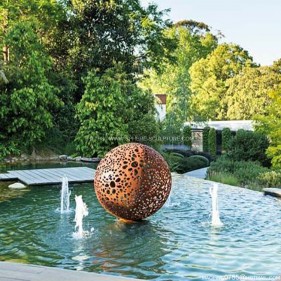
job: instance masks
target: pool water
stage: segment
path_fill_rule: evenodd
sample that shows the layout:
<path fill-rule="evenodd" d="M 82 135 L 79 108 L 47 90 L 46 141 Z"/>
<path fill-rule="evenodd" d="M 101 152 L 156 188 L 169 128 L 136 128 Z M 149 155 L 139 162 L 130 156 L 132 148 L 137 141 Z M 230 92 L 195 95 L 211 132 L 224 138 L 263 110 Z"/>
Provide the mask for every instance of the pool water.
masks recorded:
<path fill-rule="evenodd" d="M 189 177 L 185 175 L 173 175 L 173 185 L 171 197 L 161 210 L 142 223 L 125 225 L 105 212 L 98 202 L 91 184 L 71 185 L 71 207 L 73 211 L 67 214 L 62 214 L 58 211 L 60 204 L 60 186 L 48 186 L 34 187 L 20 191 L 14 196 L 0 202 L 0 260 L 35 264 L 56 267 L 152 280 L 206 280 L 224 278 L 231 276 L 252 277 L 261 276 L 279 276 L 281 272 L 281 201 L 254 191 L 219 184 L 219 203 L 221 219 L 224 224 L 223 228 L 214 228 L 210 225 L 211 203 L 209 192 L 210 182 Z M 83 239 L 73 239 L 74 224 L 75 195 L 82 195 L 89 209 L 89 215 L 85 218 L 83 228 L 90 233 Z M 1 192 L 6 192 L 3 187 Z"/>

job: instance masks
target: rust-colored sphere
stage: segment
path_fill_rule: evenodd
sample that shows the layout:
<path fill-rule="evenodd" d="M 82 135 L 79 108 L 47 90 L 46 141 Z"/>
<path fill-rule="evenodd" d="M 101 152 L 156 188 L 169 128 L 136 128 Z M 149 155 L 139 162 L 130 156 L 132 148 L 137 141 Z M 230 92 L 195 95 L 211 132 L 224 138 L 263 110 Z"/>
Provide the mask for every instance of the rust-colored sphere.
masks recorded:
<path fill-rule="evenodd" d="M 155 150 L 145 145 L 136 143 L 129 143 L 117 147 L 108 152 L 98 165 L 96 172 L 94 181 L 95 191 L 98 199 L 102 206 L 110 213 L 115 216 L 124 220 L 133 221 L 139 221 L 153 214 L 160 209 L 168 198 L 171 188 L 171 174 L 168 166 L 163 157 Z"/>

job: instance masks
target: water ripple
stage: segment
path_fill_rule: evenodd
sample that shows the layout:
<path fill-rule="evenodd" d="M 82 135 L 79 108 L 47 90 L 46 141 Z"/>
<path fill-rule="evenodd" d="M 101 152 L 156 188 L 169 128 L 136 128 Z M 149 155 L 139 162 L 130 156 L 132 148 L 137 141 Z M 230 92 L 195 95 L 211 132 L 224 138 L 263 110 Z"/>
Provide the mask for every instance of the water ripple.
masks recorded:
<path fill-rule="evenodd" d="M 74 195 L 82 195 L 89 208 L 89 216 L 84 219 L 84 230 L 90 232 L 94 227 L 94 232 L 83 239 L 76 240 L 71 237 L 74 230 L 74 211 L 63 215 L 56 211 L 60 203 L 60 187 L 48 187 L 32 188 L 27 192 L 21 193 L 19 197 L 14 197 L 0 203 L 0 260 L 11 260 L 78 270 L 91 271 L 123 276 L 162 281 L 203 280 L 208 276 L 222 277 L 228 275 L 239 275 L 252 276 L 264 274 L 280 275 L 281 245 L 281 201 L 270 197 L 264 197 L 262 193 L 219 184 L 219 203 L 221 219 L 225 225 L 221 228 L 214 228 L 210 226 L 211 199 L 209 195 L 210 182 L 196 179 L 181 175 L 174 175 L 172 192 L 169 202 L 157 213 L 148 220 L 139 224 L 125 225 L 106 213 L 97 202 L 91 185 L 87 184 L 72 186 L 71 206 L 74 210 Z"/>

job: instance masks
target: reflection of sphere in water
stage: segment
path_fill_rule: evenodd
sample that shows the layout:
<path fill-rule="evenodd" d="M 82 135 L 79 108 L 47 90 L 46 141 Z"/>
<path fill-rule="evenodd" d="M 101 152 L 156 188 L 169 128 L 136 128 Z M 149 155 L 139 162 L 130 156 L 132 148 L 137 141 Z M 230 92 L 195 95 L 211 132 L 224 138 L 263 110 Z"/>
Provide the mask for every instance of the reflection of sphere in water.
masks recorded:
<path fill-rule="evenodd" d="M 160 209 L 168 198 L 171 188 L 171 175 L 167 164 L 161 155 L 153 149 L 143 144 L 129 143 L 130 144 L 121 145 L 111 150 L 101 161 L 97 168 L 95 176 L 95 191 L 98 199 L 102 206 L 109 212 L 115 216 L 125 220 L 137 221 L 145 218 L 151 215 Z"/>

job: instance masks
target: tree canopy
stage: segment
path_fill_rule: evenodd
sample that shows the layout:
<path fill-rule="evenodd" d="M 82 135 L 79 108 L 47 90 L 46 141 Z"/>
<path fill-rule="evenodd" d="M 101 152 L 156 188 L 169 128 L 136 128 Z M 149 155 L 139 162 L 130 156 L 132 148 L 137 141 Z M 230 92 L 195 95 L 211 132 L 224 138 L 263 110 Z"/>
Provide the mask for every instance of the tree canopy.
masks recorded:
<path fill-rule="evenodd" d="M 251 68 L 247 67 L 243 69 L 242 73 L 232 78 L 227 81 L 227 86 L 228 88 L 222 102 L 226 111 L 225 119 L 234 120 L 249 120 L 253 119 L 256 115 L 265 113 L 267 107 L 270 103 L 269 93 L 277 88 L 280 81 L 281 75 L 275 71 L 274 71 L 273 67 L 257 67 Z"/>
<path fill-rule="evenodd" d="M 267 106 L 263 115 L 257 116 L 255 118 L 257 122 L 256 126 L 257 130 L 267 135 L 269 139 L 270 144 L 267 150 L 267 155 L 272 158 L 272 162 L 273 166 L 280 169 L 281 167 L 281 110 L 280 112 L 281 104 L 281 81 L 280 79 L 279 88 L 274 91 L 270 92 L 269 96 L 271 99 L 271 103 Z"/>
<path fill-rule="evenodd" d="M 146 143 L 157 136 L 157 127 L 153 97 L 150 93 L 140 90 L 136 85 L 129 81 L 126 73 L 122 72 L 122 68 L 117 65 L 116 67 L 108 70 L 100 77 L 96 73 L 90 72 L 84 80 L 86 90 L 80 102 L 77 106 L 77 116 L 81 124 L 76 139 L 79 151 L 88 156 L 104 156 L 105 153 L 117 145 L 132 141 Z"/>
<path fill-rule="evenodd" d="M 49 147 L 55 151 L 75 153 L 74 143 L 78 152 L 88 156 L 97 155 L 102 156 L 108 149 L 126 141 L 138 141 L 155 146 L 160 141 L 157 135 L 161 129 L 161 136 L 174 138 L 181 137 L 184 122 L 195 120 L 251 119 L 259 114 L 260 130 L 266 131 L 271 143 L 267 153 L 273 158 L 273 162 L 278 166 L 280 153 L 279 122 L 281 59 L 270 66 L 259 67 L 245 49 L 235 44 L 219 44 L 220 34 L 214 34 L 208 24 L 191 20 L 184 20 L 173 24 L 166 16 L 168 11 L 160 11 L 154 3 L 142 7 L 140 0 L 10 0 L 0 2 L 0 47 L 3 51 L 0 60 L 0 158 L 16 153 L 29 152 L 41 146 Z M 167 112 L 165 120 L 161 124 L 156 120 L 155 101 L 153 94 L 167 94 Z"/>
<path fill-rule="evenodd" d="M 183 122 L 192 119 L 193 114 L 190 108 L 190 102 L 191 92 L 190 88 L 191 78 L 189 72 L 190 67 L 197 61 L 202 58 L 204 58 L 216 48 L 218 39 L 215 35 L 210 32 L 210 27 L 203 23 L 190 20 L 185 20 L 174 24 L 171 28 L 167 29 L 166 36 L 177 41 L 177 46 L 171 54 L 176 58 L 176 63 L 167 63 L 162 66 L 162 71 L 159 73 L 152 69 L 147 70 L 145 78 L 142 82 L 141 86 L 148 89 L 152 89 L 153 93 L 163 93 L 168 95 L 167 104 L 167 115 L 163 125 L 163 130 L 167 132 L 170 135 L 178 134 Z"/>
<path fill-rule="evenodd" d="M 0 46 L 3 50 L 3 55 L 0 59 L 0 92 L 1 141 L 5 146 L 5 151 L 1 145 L 0 158 L 12 151 L 25 151 L 51 139 L 59 138 L 70 143 L 74 138 L 79 128 L 81 119 L 75 119 L 76 111 L 78 116 L 83 116 L 78 105 L 83 103 L 87 98 L 91 100 L 97 97 L 89 97 L 96 94 L 95 85 L 88 80 L 93 79 L 98 83 L 100 78 L 116 65 L 121 64 L 123 74 L 134 84 L 145 67 L 159 68 L 164 63 L 172 59 L 171 51 L 175 46 L 175 41 L 164 34 L 167 27 L 171 26 L 171 22 L 163 17 L 167 11 L 159 11 L 156 5 L 150 4 L 146 8 L 142 7 L 139 0 L 107 0 L 103 1 L 93 0 L 82 1 L 78 0 L 42 0 L 38 1 L 32 0 L 10 1 L 1 1 L 0 8 Z M 154 105 L 154 100 L 151 94 L 144 94 L 140 89 L 134 89 L 135 98 L 130 100 L 125 92 L 119 92 L 112 86 L 115 90 L 111 94 L 103 88 L 102 103 L 110 103 L 110 97 L 115 100 L 123 98 L 123 102 L 130 102 L 132 108 L 143 106 L 151 109 Z M 154 115 L 147 114 L 144 119 L 137 119 L 132 110 L 123 104 L 123 113 L 128 115 L 130 120 L 134 120 L 131 131 L 138 126 L 144 128 L 144 120 L 154 121 Z M 111 108 L 108 108 L 109 112 L 102 118 L 108 118 L 113 113 L 115 124 L 118 120 Z M 129 126 L 118 123 L 116 128 Z M 146 100 L 142 105 L 141 99 Z M 149 112 L 148 108 L 142 111 Z"/>
<path fill-rule="evenodd" d="M 232 78 L 241 73 L 244 67 L 250 67 L 254 66 L 253 60 L 246 50 L 237 45 L 224 43 L 219 45 L 216 49 L 205 58 L 203 58 L 193 64 L 190 69 L 191 83 L 190 87 L 192 91 L 191 105 L 195 115 L 200 119 L 205 120 L 211 119 L 216 120 L 223 120 L 227 118 L 227 111 L 225 107 L 221 102 L 225 97 L 228 88 L 227 81 Z"/>

